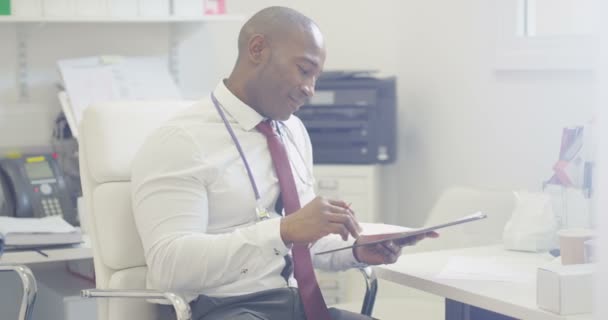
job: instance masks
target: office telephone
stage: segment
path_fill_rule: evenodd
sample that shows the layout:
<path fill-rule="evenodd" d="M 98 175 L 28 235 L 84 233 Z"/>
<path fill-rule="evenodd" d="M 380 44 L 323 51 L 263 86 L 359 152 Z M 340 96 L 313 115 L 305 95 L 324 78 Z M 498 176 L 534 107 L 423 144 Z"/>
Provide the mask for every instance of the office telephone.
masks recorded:
<path fill-rule="evenodd" d="M 0 182 L 4 202 L 0 210 L 0 215 L 19 217 L 42 217 L 56 215 L 62 215 L 65 220 L 73 224 L 76 222 L 77 213 L 75 207 L 71 204 L 70 197 L 61 169 L 53 155 L 41 155 L 10 159 L 0 159 Z"/>

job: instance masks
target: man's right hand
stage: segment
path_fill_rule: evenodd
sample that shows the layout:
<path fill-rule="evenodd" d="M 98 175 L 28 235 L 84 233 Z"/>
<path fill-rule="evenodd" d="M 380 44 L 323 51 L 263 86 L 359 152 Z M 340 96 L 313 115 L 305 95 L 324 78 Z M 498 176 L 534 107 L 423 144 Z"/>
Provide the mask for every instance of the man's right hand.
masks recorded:
<path fill-rule="evenodd" d="M 281 222 L 281 236 L 283 240 L 287 245 L 296 244 L 305 244 L 312 243 L 325 236 L 331 234 L 339 234 L 345 242 L 350 235 L 357 239 L 361 228 L 348 204 L 342 201 L 326 199 L 322 197 L 317 197 L 311 201 L 299 210 L 283 218 Z"/>

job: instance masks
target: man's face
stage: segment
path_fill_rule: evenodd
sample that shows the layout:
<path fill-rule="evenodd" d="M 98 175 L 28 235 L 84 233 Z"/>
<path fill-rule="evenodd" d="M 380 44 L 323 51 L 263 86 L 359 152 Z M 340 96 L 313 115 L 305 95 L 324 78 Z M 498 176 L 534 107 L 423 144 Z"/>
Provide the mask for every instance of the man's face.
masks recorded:
<path fill-rule="evenodd" d="M 286 120 L 304 104 L 308 99 L 314 95 L 314 88 L 318 77 L 322 71 L 325 59 L 325 50 L 323 40 L 319 30 L 315 27 L 311 27 L 311 30 L 296 32 L 285 39 L 271 44 L 269 57 L 264 63 L 260 65 L 256 87 L 258 106 L 263 115 L 275 120 Z"/>

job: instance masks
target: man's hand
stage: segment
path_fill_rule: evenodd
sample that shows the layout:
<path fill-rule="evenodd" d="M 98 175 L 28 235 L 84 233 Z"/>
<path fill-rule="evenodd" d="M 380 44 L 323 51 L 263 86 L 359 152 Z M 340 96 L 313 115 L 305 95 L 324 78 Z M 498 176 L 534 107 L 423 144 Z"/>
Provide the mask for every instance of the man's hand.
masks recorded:
<path fill-rule="evenodd" d="M 344 201 L 330 200 L 321 197 L 317 197 L 297 211 L 282 219 L 281 224 L 281 237 L 286 244 L 305 244 L 312 243 L 329 234 L 339 234 L 345 242 L 350 235 L 358 239 L 361 228 L 358 223 L 348 205 Z"/>
<path fill-rule="evenodd" d="M 402 247 L 414 245 L 425 238 L 436 238 L 440 235 L 435 232 L 429 232 L 427 233 L 406 238 L 402 240 L 390 240 L 372 245 L 353 247 L 353 253 L 356 259 L 360 262 L 372 265 L 385 264 L 390 264 L 396 262 L 400 255 Z M 361 235 L 354 244 L 360 244 L 380 240 L 388 235 Z"/>

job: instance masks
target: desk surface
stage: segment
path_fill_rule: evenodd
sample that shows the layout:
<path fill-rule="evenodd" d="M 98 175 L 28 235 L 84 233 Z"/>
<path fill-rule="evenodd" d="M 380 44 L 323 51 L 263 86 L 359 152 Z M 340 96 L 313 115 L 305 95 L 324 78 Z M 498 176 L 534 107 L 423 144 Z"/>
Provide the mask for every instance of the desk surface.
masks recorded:
<path fill-rule="evenodd" d="M 34 250 L 12 251 L 6 251 L 0 258 L 0 264 L 32 264 L 52 262 L 88 259 L 93 258 L 92 250 L 89 244 L 88 238 L 84 236 L 84 242 L 80 245 L 68 247 L 61 247 L 44 249 L 40 250 L 49 256 L 46 257 Z"/>
<path fill-rule="evenodd" d="M 571 316 L 561 316 L 539 309 L 536 305 L 536 271 L 538 266 L 550 263 L 554 258 L 547 254 L 526 253 L 504 250 L 501 245 L 419 253 L 402 256 L 396 264 L 385 266 L 375 267 L 377 277 L 444 297 L 520 319 L 549 320 L 592 320 L 592 314 L 586 314 Z M 445 266 L 451 257 L 455 256 L 494 256 L 510 264 L 517 271 L 531 275 L 531 280 L 523 282 L 507 282 L 480 280 L 450 279 L 443 279 L 436 276 Z"/>

